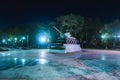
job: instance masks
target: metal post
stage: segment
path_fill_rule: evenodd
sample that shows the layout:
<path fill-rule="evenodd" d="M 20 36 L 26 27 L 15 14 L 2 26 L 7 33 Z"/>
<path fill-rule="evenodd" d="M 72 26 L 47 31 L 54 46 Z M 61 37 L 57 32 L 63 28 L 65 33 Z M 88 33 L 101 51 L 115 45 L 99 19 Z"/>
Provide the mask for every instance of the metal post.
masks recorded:
<path fill-rule="evenodd" d="M 27 46 L 29 49 L 29 36 L 27 34 Z"/>

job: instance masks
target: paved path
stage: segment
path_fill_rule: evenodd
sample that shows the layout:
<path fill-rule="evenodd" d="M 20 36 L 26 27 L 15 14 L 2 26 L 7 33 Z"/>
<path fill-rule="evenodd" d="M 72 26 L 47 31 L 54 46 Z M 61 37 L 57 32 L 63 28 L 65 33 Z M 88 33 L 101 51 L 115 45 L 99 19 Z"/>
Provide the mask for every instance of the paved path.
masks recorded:
<path fill-rule="evenodd" d="M 47 80 L 46 77 L 48 78 L 49 76 L 49 80 L 71 80 L 78 80 L 83 78 L 85 80 L 90 80 L 87 76 L 89 74 L 95 73 L 99 73 L 99 71 L 103 71 L 107 72 L 111 70 L 118 70 L 119 67 L 120 69 L 120 52 L 118 51 L 106 50 L 84 49 L 80 52 L 71 53 L 67 53 L 65 54 L 63 50 L 50 50 L 44 49 L 42 50 L 38 49 L 35 49 L 31 50 L 18 50 L 10 51 L 0 52 L 0 79 L 6 77 L 11 79 L 14 78 L 24 78 L 29 80 L 30 79 L 32 80 L 42 78 L 41 80 Z M 111 68 L 111 65 L 114 65 L 114 67 Z M 104 70 L 102 67 L 100 66 L 104 66 Z M 99 64 L 100 62 L 100 65 L 96 65 Z M 108 74 L 109 73 L 105 74 L 108 75 Z M 112 77 L 111 80 L 113 79 Z M 92 80 L 94 79 L 90 79 Z M 98 80 L 97 78 L 96 80 Z M 95 65 L 97 66 L 94 66 Z M 111 69 L 108 69 L 109 68 Z"/>

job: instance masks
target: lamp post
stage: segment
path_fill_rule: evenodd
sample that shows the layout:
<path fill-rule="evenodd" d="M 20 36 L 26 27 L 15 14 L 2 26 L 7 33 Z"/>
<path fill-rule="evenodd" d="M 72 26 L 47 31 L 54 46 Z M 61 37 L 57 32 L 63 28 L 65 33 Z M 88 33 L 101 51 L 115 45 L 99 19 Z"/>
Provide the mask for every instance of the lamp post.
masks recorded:
<path fill-rule="evenodd" d="M 25 40 L 27 38 L 24 36 L 23 35 L 22 40 Z"/>
<path fill-rule="evenodd" d="M 108 34 L 105 34 L 100 37 L 104 40 L 105 44 L 105 48 L 108 49 L 108 41 L 109 37 Z"/>
<path fill-rule="evenodd" d="M 3 46 L 7 44 L 6 40 L 4 39 L 2 40 Z"/>
<path fill-rule="evenodd" d="M 29 49 L 29 35 L 27 35 L 27 46 Z"/>
<path fill-rule="evenodd" d="M 26 37 L 24 36 L 23 36 L 20 41 L 22 42 L 22 47 L 25 43 Z"/>
<path fill-rule="evenodd" d="M 9 47 L 11 44 L 11 39 L 9 37 L 7 43 Z"/>

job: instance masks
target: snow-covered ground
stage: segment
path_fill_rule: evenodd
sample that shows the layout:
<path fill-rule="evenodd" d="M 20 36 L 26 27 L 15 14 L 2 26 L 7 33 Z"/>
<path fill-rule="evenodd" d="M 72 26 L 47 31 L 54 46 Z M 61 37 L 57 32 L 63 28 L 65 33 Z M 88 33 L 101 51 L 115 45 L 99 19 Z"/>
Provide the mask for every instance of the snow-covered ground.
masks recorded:
<path fill-rule="evenodd" d="M 18 79 L 33 80 L 120 80 L 120 58 L 119 60 L 120 55 L 119 51 L 114 51 L 96 50 L 84 50 L 80 52 L 64 54 L 64 51 L 58 50 L 46 50 L 35 49 L 31 50 L 16 50 L 10 51 L 0 52 L 0 80 L 6 79 L 10 80 L 13 79 L 20 80 Z"/>

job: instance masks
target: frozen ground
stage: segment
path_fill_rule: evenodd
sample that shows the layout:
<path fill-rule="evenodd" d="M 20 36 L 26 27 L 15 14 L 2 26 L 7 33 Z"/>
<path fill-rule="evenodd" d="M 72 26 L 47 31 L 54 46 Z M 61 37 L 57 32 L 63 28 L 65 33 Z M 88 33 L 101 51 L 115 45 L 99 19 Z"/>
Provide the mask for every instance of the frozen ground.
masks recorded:
<path fill-rule="evenodd" d="M 80 52 L 63 54 L 65 53 L 64 52 L 63 50 L 44 50 L 35 49 L 31 50 L 14 50 L 10 51 L 0 52 L 0 80 L 5 80 L 3 79 L 12 80 L 21 80 L 19 79 L 28 80 L 120 80 L 120 51 L 102 50 L 91 50 L 87 49 Z"/>

